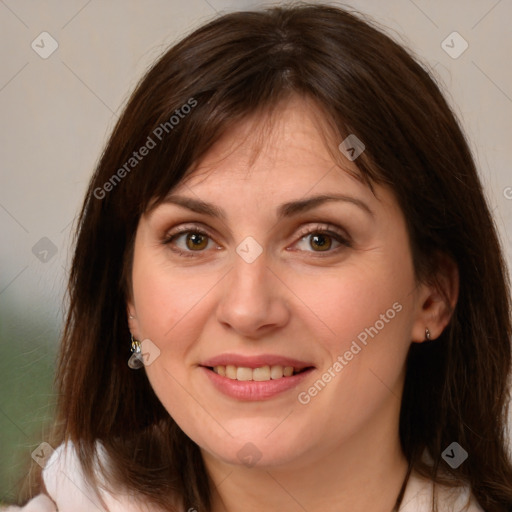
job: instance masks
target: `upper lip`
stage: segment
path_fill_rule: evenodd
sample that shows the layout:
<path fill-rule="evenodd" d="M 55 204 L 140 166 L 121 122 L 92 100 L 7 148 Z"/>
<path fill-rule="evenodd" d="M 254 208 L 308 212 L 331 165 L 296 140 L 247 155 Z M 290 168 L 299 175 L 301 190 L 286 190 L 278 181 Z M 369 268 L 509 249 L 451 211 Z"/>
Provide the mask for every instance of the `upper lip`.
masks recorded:
<path fill-rule="evenodd" d="M 279 355 L 269 354 L 263 354 L 255 356 L 250 356 L 228 353 L 213 357 L 201 363 L 201 366 L 207 367 L 211 367 L 232 365 L 238 367 L 257 368 L 265 366 L 275 366 L 279 365 L 285 367 L 293 367 L 298 370 L 314 366 L 311 364 L 300 360 Z"/>

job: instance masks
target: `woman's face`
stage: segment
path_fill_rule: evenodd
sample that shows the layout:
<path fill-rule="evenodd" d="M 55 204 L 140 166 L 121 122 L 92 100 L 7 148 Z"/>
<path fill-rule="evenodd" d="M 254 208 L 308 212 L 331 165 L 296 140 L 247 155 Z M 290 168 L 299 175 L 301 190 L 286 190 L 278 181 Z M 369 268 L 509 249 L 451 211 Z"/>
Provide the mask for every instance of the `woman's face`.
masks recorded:
<path fill-rule="evenodd" d="M 406 355 L 412 339 L 420 342 L 426 325 L 420 318 L 420 288 L 416 285 L 404 218 L 391 192 L 376 186 L 375 193 L 345 170 L 357 172 L 356 161 L 345 160 L 344 169 L 333 161 L 320 134 L 312 106 L 297 98 L 283 104 L 270 130 L 259 132 L 256 118 L 230 131 L 204 158 L 189 179 L 172 190 L 166 201 L 141 218 L 136 235 L 133 265 L 133 300 L 128 304 L 132 331 L 140 340 L 149 339 L 145 346 L 147 375 L 158 398 L 187 435 L 210 456 L 236 464 L 284 465 L 319 458 L 371 434 L 383 440 L 398 433 L 398 418 Z"/>

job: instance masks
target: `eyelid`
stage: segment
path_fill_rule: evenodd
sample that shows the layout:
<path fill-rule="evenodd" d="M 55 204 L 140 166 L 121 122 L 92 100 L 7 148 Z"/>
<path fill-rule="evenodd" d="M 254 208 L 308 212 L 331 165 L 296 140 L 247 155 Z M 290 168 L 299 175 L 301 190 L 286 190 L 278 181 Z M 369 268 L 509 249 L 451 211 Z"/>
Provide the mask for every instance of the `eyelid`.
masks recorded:
<path fill-rule="evenodd" d="M 340 229 L 340 228 L 328 223 L 321 223 L 317 222 L 313 228 L 309 227 L 303 227 L 299 233 L 300 239 L 308 235 L 313 234 L 318 232 L 335 235 L 349 242 L 350 237 L 345 231 Z"/>
<path fill-rule="evenodd" d="M 205 228 L 200 224 L 183 224 L 185 225 L 180 225 L 165 232 L 162 242 L 167 243 L 171 241 L 175 236 L 190 232 L 198 233 L 208 237 L 215 241 L 215 240 L 210 231 L 206 228 Z"/>

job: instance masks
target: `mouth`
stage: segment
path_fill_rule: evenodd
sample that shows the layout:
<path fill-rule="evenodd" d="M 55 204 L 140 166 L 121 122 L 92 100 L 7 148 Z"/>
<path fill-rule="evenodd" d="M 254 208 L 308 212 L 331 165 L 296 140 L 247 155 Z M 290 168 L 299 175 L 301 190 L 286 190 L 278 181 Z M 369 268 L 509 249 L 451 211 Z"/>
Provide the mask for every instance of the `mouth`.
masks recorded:
<path fill-rule="evenodd" d="M 245 401 L 259 401 L 269 399 L 286 391 L 294 389 L 315 370 L 315 366 L 295 359 L 272 355 L 263 355 L 250 357 L 231 354 L 225 354 L 204 362 L 199 365 L 207 379 L 215 388 L 223 394 L 235 399 Z"/>

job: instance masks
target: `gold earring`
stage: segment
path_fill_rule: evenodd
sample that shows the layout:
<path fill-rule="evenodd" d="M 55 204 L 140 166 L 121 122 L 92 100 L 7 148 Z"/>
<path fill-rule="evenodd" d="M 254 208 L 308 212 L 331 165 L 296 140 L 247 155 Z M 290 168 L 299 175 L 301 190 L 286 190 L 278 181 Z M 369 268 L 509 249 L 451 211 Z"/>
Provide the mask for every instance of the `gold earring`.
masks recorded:
<path fill-rule="evenodd" d="M 425 328 L 425 333 L 426 339 L 427 341 L 431 341 L 431 337 L 430 332 L 428 328 Z"/>
<path fill-rule="evenodd" d="M 140 341 L 135 339 L 133 336 L 133 334 L 131 334 L 131 349 L 132 353 L 137 353 L 137 354 L 141 353 L 141 345 Z"/>
<path fill-rule="evenodd" d="M 128 366 L 133 369 L 139 369 L 144 365 L 142 357 L 141 342 L 133 337 L 133 334 L 131 334 L 131 350 L 132 354 L 129 359 Z"/>

